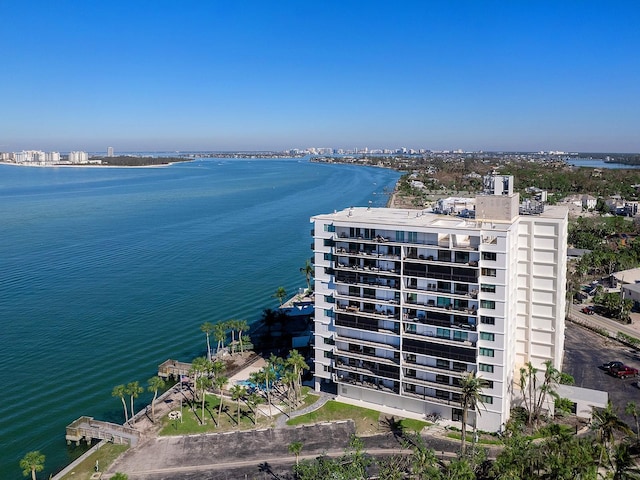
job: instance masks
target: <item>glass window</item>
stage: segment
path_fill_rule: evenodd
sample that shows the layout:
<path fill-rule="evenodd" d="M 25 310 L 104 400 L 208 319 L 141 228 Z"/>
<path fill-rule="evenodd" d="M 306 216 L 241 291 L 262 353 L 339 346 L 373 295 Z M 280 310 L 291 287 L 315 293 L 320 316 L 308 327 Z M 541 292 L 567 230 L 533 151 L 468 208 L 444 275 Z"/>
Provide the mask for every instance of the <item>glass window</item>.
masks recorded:
<path fill-rule="evenodd" d="M 493 325 L 495 325 L 495 319 L 494 317 L 486 316 L 481 316 L 481 318 L 480 320 L 482 324 Z"/>
<path fill-rule="evenodd" d="M 468 338 L 468 332 L 466 332 L 454 330 L 453 335 L 454 333 L 454 338 L 455 340 L 466 341 Z"/>
<path fill-rule="evenodd" d="M 417 232 L 408 232 L 408 242 L 413 243 L 417 243 Z"/>
<path fill-rule="evenodd" d="M 481 308 L 491 309 L 495 309 L 495 301 L 487 300 L 481 300 L 480 305 Z"/>
<path fill-rule="evenodd" d="M 441 328 L 437 328 L 436 335 L 437 337 L 444 338 L 450 338 L 450 331 L 449 329 Z"/>
<path fill-rule="evenodd" d="M 403 234 L 406 232 L 402 231 L 396 231 L 395 234 L 395 240 L 399 242 L 404 242 L 405 235 Z"/>
<path fill-rule="evenodd" d="M 491 293 L 495 293 L 496 291 L 496 287 L 495 285 L 487 284 L 481 284 L 481 290 L 482 292 Z"/>
<path fill-rule="evenodd" d="M 480 348 L 479 350 L 479 354 L 483 356 L 492 357 L 494 357 L 494 351 L 493 349 L 485 348 Z"/>
<path fill-rule="evenodd" d="M 479 366 L 479 370 L 483 372 L 493 373 L 494 371 L 494 366 L 492 365 L 484 364 L 480 363 Z"/>
<path fill-rule="evenodd" d="M 334 318 L 334 314 L 333 310 L 329 309 L 325 309 L 324 311 L 325 315 L 326 316 L 330 318 Z"/>
<path fill-rule="evenodd" d="M 332 224 L 325 224 L 324 227 L 324 231 L 329 232 L 335 232 L 335 226 Z"/>
<path fill-rule="evenodd" d="M 325 253 L 324 256 L 324 260 L 329 261 L 333 261 L 333 255 L 330 253 Z"/>
<path fill-rule="evenodd" d="M 497 255 L 495 252 L 482 252 L 482 260 L 489 261 L 496 261 Z"/>
<path fill-rule="evenodd" d="M 436 366 L 439 368 L 444 368 L 449 369 L 450 365 L 449 361 L 447 360 L 441 359 L 437 359 L 436 362 Z"/>
<path fill-rule="evenodd" d="M 482 268 L 481 271 L 481 275 L 483 276 L 496 277 L 497 275 L 497 273 L 496 269 L 490 268 Z"/>
<path fill-rule="evenodd" d="M 492 404 L 493 402 L 493 398 L 492 396 L 484 395 L 480 394 L 482 395 L 479 395 L 481 402 L 485 404 Z"/>
<path fill-rule="evenodd" d="M 495 340 L 495 336 L 494 333 L 485 332 L 481 332 L 480 335 L 480 339 L 482 340 L 493 341 Z"/>

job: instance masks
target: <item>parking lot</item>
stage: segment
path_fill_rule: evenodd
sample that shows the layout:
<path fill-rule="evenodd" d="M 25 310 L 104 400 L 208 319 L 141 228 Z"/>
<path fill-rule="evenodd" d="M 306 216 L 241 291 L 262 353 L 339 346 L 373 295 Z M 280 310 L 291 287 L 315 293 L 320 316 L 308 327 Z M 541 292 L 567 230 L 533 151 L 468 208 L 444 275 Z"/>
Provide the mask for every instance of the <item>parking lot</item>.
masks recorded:
<path fill-rule="evenodd" d="M 608 339 L 585 328 L 567 322 L 566 327 L 565 352 L 562 371 L 570 374 L 574 377 L 576 386 L 609 392 L 609 397 L 620 417 L 635 429 L 635 423 L 632 417 L 623 413 L 627 402 L 634 401 L 640 409 L 640 390 L 637 383 L 640 378 L 631 378 L 621 379 L 610 375 L 599 367 L 604 363 L 611 361 L 620 361 L 629 366 L 640 369 L 640 354 L 615 341 Z"/>

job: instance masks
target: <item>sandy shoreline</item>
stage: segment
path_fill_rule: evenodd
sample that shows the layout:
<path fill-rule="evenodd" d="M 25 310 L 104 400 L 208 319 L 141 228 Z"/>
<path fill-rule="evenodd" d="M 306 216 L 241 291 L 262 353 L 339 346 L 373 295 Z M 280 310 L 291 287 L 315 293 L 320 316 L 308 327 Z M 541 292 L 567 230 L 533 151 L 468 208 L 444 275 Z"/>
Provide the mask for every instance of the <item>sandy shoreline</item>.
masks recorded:
<path fill-rule="evenodd" d="M 21 167 L 44 168 L 161 168 L 180 163 L 185 163 L 195 161 L 193 160 L 186 160 L 183 162 L 171 162 L 162 164 L 148 165 L 115 165 L 93 164 L 44 164 L 26 163 L 4 162 L 0 161 L 0 165 L 7 165 Z"/>

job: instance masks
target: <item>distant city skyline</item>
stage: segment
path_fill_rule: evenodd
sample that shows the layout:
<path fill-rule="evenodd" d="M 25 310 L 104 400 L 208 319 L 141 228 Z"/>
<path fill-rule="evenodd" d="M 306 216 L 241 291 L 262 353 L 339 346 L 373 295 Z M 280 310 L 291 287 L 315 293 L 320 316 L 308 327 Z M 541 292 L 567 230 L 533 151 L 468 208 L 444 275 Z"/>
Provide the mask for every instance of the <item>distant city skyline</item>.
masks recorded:
<path fill-rule="evenodd" d="M 106 152 L 159 151 L 280 151 L 311 146 L 372 150 L 394 148 L 477 151 L 640 152 L 640 131 L 636 114 L 640 109 L 640 32 L 640 9 L 634 1 L 603 2 L 594 0 L 553 2 L 435 1 L 258 2 L 132 2 L 84 3 L 29 0 L 0 4 L 2 67 L 7 74 L 1 76 L 0 152 L 29 150 Z"/>

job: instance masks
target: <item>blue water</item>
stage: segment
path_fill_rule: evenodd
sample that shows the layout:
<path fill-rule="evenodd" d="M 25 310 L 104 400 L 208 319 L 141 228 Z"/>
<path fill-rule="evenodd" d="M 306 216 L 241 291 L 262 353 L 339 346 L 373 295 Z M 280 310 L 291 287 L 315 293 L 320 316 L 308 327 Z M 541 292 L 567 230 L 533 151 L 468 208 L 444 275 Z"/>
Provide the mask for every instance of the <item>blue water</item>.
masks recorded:
<path fill-rule="evenodd" d="M 340 165 L 316 164 L 303 160 L 228 160 L 208 159 L 161 168 L 126 169 L 100 168 L 32 168 L 0 165 L 0 365 L 3 370 L 3 406 L 0 427 L 0 479 L 23 478 L 17 464 L 26 452 L 38 449 L 47 456 L 43 479 L 64 466 L 82 450 L 65 446 L 65 426 L 82 414 L 109 421 L 123 422 L 120 400 L 110 397 L 113 386 L 137 380 L 146 385 L 146 380 L 157 372 L 157 365 L 170 357 L 186 361 L 205 352 L 205 338 L 198 328 L 203 322 L 242 318 L 254 323 L 265 308 L 274 308 L 279 303 L 272 295 L 280 285 L 292 293 L 306 284 L 300 269 L 311 255 L 310 216 L 356 205 L 384 206 L 399 174 L 385 169 Z M 149 401 L 149 393 L 137 400 L 137 408 Z"/>
<path fill-rule="evenodd" d="M 631 165 L 619 163 L 607 162 L 601 159 L 578 158 L 566 160 L 568 164 L 579 167 L 584 167 L 606 169 L 636 169 L 640 168 L 640 165 Z"/>

